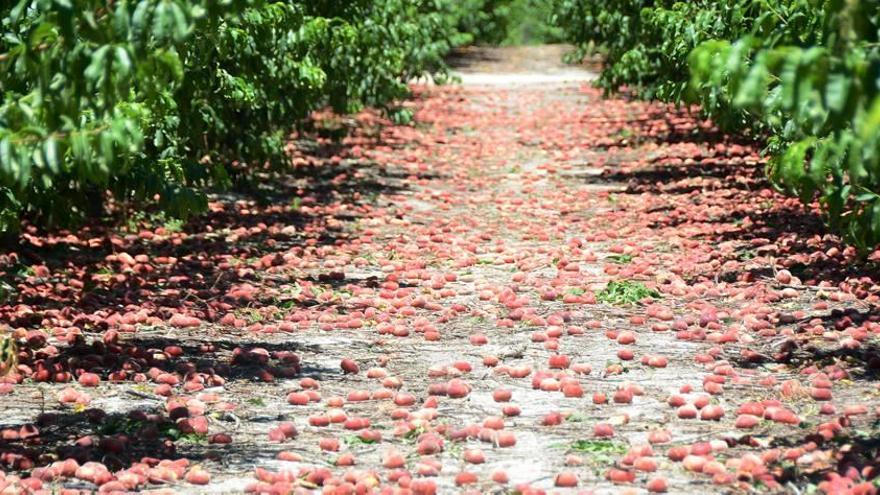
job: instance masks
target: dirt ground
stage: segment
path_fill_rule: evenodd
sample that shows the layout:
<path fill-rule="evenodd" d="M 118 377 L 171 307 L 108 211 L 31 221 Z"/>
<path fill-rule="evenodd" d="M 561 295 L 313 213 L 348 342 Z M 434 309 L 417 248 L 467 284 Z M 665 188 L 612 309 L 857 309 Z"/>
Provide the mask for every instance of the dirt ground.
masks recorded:
<path fill-rule="evenodd" d="M 140 304 L 154 319 L 135 320 L 119 334 L 123 352 L 145 351 L 147 366 L 181 378 L 168 390 L 157 390 L 158 372 L 138 380 L 107 381 L 112 367 L 98 367 L 103 381 L 97 388 L 23 381 L 2 397 L 0 422 L 10 431 L 35 422 L 41 430 L 39 443 L 5 436 L 0 445 L 8 475 L 33 473 L 9 455 L 41 451 L 35 466 L 48 465 L 71 450 L 120 474 L 142 457 L 189 460 L 184 471 L 117 489 L 187 493 L 230 493 L 409 488 L 418 493 L 575 493 L 646 493 L 648 489 L 673 493 L 804 493 L 815 489 L 828 473 L 871 468 L 876 452 L 875 337 L 855 334 L 875 326 L 873 282 L 855 296 L 846 250 L 824 232 L 815 214 L 773 192 L 763 180 L 756 145 L 721 135 L 685 110 L 603 96 L 588 85 L 595 73 L 559 62 L 566 46 L 466 50 L 454 62 L 461 85 L 415 87 L 413 124 L 395 127 L 367 115 L 352 119 L 327 118 L 324 124 L 357 127 L 344 153 L 327 141 L 297 155 L 308 171 L 265 193 L 264 203 L 239 195 L 216 197 L 210 219 L 184 228 L 194 246 L 177 248 L 154 241 L 126 240 L 158 266 L 163 252 L 202 262 L 170 269 L 146 288 L 176 289 L 161 298 L 102 296 L 88 310 L 125 316 Z M 66 352 L 102 339 L 117 323 L 85 328 L 79 344 L 49 339 Z M 87 477 L 55 476 L 43 483 L 49 489 L 96 489 Z M 82 437 L 97 443 L 126 434 L 125 449 L 80 450 Z M 162 308 L 179 306 L 200 318 L 193 324 L 171 324 Z M 613 280 L 645 289 L 650 297 L 613 296 Z M 160 415 L 157 436 L 142 438 L 144 420 L 131 411 Z M 57 395 L 70 386 L 91 399 L 62 405 Z M 211 474 L 207 485 L 182 475 L 195 465 Z M 190 432 L 180 423 L 205 417 L 208 433 Z M 210 378 L 195 390 L 185 389 L 193 369 Z M 815 389 L 833 390 L 833 401 L 815 400 Z M 216 271 L 186 271 L 209 259 Z M 263 224 L 266 236 L 249 233 Z M 96 256 L 95 267 L 111 263 Z"/>

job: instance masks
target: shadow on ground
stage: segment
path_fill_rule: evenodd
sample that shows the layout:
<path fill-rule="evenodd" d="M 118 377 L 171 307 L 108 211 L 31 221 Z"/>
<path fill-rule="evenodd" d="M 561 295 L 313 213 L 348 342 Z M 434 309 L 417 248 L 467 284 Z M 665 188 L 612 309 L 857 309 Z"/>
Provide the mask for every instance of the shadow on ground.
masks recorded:
<path fill-rule="evenodd" d="M 8 289 L 0 313 L 3 322 L 24 332 L 18 360 L 29 371 L 29 380 L 0 409 L 9 418 L 20 418 L 0 428 L 7 431 L 0 440 L 0 467 L 22 472 L 63 458 L 102 462 L 112 470 L 125 468 L 143 458 L 176 458 L 182 450 L 190 460 L 222 460 L 231 455 L 226 446 L 209 444 L 208 437 L 182 428 L 178 420 L 188 416 L 187 409 L 164 411 L 165 398 L 154 394 L 156 374 L 167 373 L 207 388 L 231 381 L 247 383 L 330 373 L 318 364 L 299 361 L 301 353 L 320 354 L 320 345 L 299 344 L 286 337 L 250 332 L 248 327 L 273 314 L 281 321 L 299 308 L 321 306 L 324 302 L 305 296 L 295 298 L 268 294 L 263 289 L 245 302 L 230 292 L 242 284 L 260 285 L 261 289 L 307 284 L 337 291 L 351 285 L 377 287 L 377 278 L 348 279 L 319 272 L 272 270 L 285 262 L 281 255 L 351 243 L 350 224 L 370 215 L 381 197 L 405 192 L 404 178 L 412 174 L 346 155 L 347 146 L 328 138 L 301 136 L 294 153 L 299 164 L 287 173 L 260 174 L 240 183 L 236 189 L 211 195 L 211 210 L 172 230 L 145 216 L 131 233 L 108 221 L 73 232 L 30 232 L 0 254 L 0 279 Z M 58 410 L 55 395 L 84 372 L 95 373 L 106 381 L 129 384 L 118 389 L 120 394 L 131 393 L 132 382 L 142 383 L 143 395 L 152 399 L 155 407 L 145 408 L 133 402 L 131 412 L 105 414 L 101 409 L 69 408 Z M 112 317 L 143 310 L 151 319 L 130 324 L 115 338 L 105 332 L 120 325 Z M 199 329 L 165 328 L 164 322 L 180 312 L 199 318 L 203 323 Z M 382 142 L 375 129 L 355 130 L 362 146 L 400 146 Z M 235 443 L 236 457 L 253 460 L 254 454 L 240 449 L 275 449 L 247 441 Z M 247 309 L 236 325 L 217 325 L 221 317 L 239 307 Z M 122 252 L 136 261 L 124 268 L 110 258 Z M 34 402 L 23 396 L 38 389 L 46 396 Z M 58 318 L 71 322 L 61 327 L 54 323 Z M 28 423 L 19 419 L 37 413 Z"/>
<path fill-rule="evenodd" d="M 865 288 L 880 281 L 880 264 L 860 259 L 852 248 L 847 249 L 841 239 L 829 232 L 815 205 L 806 206 L 777 192 L 766 178 L 764 160 L 759 157 L 760 143 L 746 137 L 732 138 L 683 111 L 670 108 L 667 113 L 653 112 L 634 122 L 627 120 L 627 136 L 623 143 L 606 148 L 609 164 L 602 175 L 586 178 L 588 183 L 616 183 L 625 186 L 624 194 L 635 196 L 646 194 L 663 198 L 662 204 L 644 204 L 645 213 L 652 221 L 652 227 L 659 230 L 687 229 L 701 231 L 693 237 L 715 245 L 731 241 L 741 246 L 733 261 L 740 262 L 736 270 L 695 274 L 691 281 L 705 275 L 729 282 L 755 280 L 773 275 L 772 265 L 748 266 L 747 259 L 785 257 L 795 261 L 787 269 L 809 286 L 824 281 L 837 285 L 854 277 L 861 279 Z M 687 160 L 679 159 L 676 146 L 698 147 L 704 151 L 702 158 Z M 706 212 L 721 212 L 694 215 L 694 206 Z M 648 152 L 633 152 L 646 144 Z"/>

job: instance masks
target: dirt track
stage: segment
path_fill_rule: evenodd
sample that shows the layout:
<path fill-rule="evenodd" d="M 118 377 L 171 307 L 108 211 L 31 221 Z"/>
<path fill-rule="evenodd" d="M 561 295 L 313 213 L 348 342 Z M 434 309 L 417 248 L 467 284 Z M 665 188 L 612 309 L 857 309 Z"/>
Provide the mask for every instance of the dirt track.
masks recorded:
<path fill-rule="evenodd" d="M 835 308 L 847 308 L 856 324 L 872 316 L 872 304 L 809 281 L 823 272 L 801 272 L 802 281 L 779 276 L 782 241 L 809 238 L 802 225 L 762 223 L 763 201 L 784 205 L 785 213 L 799 208 L 766 188 L 753 147 L 718 136 L 694 118 L 670 108 L 602 97 L 587 85 L 592 73 L 557 63 L 560 47 L 482 52 L 462 66 L 462 87 L 417 87 L 414 126 L 375 127 L 369 118 L 357 153 L 321 167 L 317 176 L 351 189 L 352 196 L 330 195 L 338 202 L 331 212 L 307 202 L 297 213 L 316 219 L 292 235 L 276 233 L 270 245 L 234 230 L 262 208 L 235 197 L 216 199 L 234 218 L 221 233 L 228 243 L 254 242 L 253 251 L 232 268 L 249 287 L 244 298 L 224 293 L 232 319 L 205 317 L 196 329 L 149 323 L 122 335 L 121 342 L 148 350 L 180 345 L 184 354 L 171 360 L 216 368 L 224 383 L 189 394 L 175 387 L 174 396 L 201 397 L 212 433 L 227 432 L 233 440 L 227 447 L 194 435 L 176 443 L 176 453 L 202 465 L 212 476 L 208 486 L 169 481 L 165 487 L 184 493 L 224 493 L 314 486 L 316 467 L 362 482 L 408 486 L 407 477 L 435 482 L 438 492 L 510 493 L 516 486 L 564 492 L 576 489 L 556 486 L 559 473 L 573 473 L 580 488 L 600 493 L 644 492 L 648 480 L 660 475 L 673 493 L 796 491 L 816 481 L 815 474 L 839 467 L 833 456 L 846 444 L 870 450 L 852 438 L 799 451 L 821 423 L 839 416 L 845 404 L 865 403 L 869 414 L 851 415 L 852 430 L 872 436 L 876 389 L 869 379 L 870 340 L 852 352 L 841 352 L 849 328 L 827 323 L 824 341 L 800 337 Z M 61 411 L 62 417 L 44 435 L 55 449 L 92 429 L 52 399 L 63 385 L 17 385 L 0 407 L 8 426 L 32 421 L 37 407 Z M 133 409 L 162 410 L 167 401 L 150 386 L 122 383 L 89 389 L 90 406 L 120 417 Z M 623 305 L 596 301 L 611 280 L 637 281 L 658 292 L 656 300 Z M 750 430 L 734 427 L 743 403 L 779 399 L 778 407 L 797 415 L 797 424 L 786 424 L 770 413 Z M 820 415 L 820 403 L 810 398 L 816 376 L 800 373 L 812 360 L 833 378 L 836 414 Z M 668 401 L 674 394 L 689 403 L 704 401 L 724 412 L 720 420 L 682 419 Z M 280 367 L 283 351 L 293 351 L 301 364 L 301 374 L 264 383 L 262 354 Z M 223 284 L 223 274 L 197 283 L 193 308 L 210 307 L 211 291 Z M 673 446 L 713 464 L 702 473 L 682 462 Z M 280 443 L 273 432 L 284 421 L 294 422 L 299 434 Z M 309 405 L 291 405 L 289 392 L 317 391 Z M 743 468 L 748 453 L 765 456 L 760 468 Z M 346 375 L 339 366 L 342 359 L 354 359 L 360 372 Z M 134 443 L 134 452 L 162 457 L 152 446 Z M 261 349 L 248 358 L 233 358 L 234 348 Z M 510 390 L 510 402 L 495 402 L 493 390 Z M 460 379 L 466 396 L 448 397 Z M 89 488 L 89 483 L 59 481 L 58 486 Z M 310 178 L 286 185 L 308 191 Z M 216 346 L 209 358 L 200 355 L 206 342 Z M 633 482 L 612 483 L 610 476 L 634 477 Z M 463 484 L 462 472 L 474 473 L 476 482 Z M 298 475 L 255 474 L 255 468 Z M 844 380 L 834 376 L 835 365 L 848 371 Z M 492 481 L 496 472 L 504 472 L 508 483 Z M 777 448 L 787 462 L 765 454 Z M 613 436 L 596 437 L 597 425 Z M 351 400 L 363 389 L 369 400 Z"/>

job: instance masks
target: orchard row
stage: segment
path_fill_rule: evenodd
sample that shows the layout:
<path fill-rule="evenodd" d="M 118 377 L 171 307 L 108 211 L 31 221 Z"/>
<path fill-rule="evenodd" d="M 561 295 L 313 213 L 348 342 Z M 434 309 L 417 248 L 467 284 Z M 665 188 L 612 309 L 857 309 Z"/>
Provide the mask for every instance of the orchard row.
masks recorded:
<path fill-rule="evenodd" d="M 686 2 L 667 0 L 555 0 L 557 19 L 569 38 L 583 48 L 599 47 L 607 58 L 600 82 L 608 90 L 626 87 L 643 97 L 681 103 L 696 103 L 725 130 L 767 138 L 769 159 L 768 174 L 775 184 L 809 203 L 817 202 L 830 224 L 858 248 L 867 249 L 880 243 L 880 80 L 877 76 L 880 65 L 880 6 L 870 0 L 697 0 Z"/>
<path fill-rule="evenodd" d="M 347 113 L 365 106 L 385 106 L 393 118 L 408 118 L 405 111 L 393 105 L 407 94 L 406 82 L 416 76 L 442 73 L 444 55 L 455 46 L 469 41 L 487 10 L 485 0 L 284 0 L 185 1 L 181 0 L 17 0 L 0 7 L 0 89 L 0 232 L 15 232 L 22 218 L 45 225 L 66 226 L 106 212 L 109 203 L 118 211 L 136 211 L 156 201 L 163 211 L 179 218 L 206 209 L 205 190 L 228 186 L 256 171 L 277 169 L 289 162 L 283 150 L 291 130 L 317 108 L 328 106 Z"/>

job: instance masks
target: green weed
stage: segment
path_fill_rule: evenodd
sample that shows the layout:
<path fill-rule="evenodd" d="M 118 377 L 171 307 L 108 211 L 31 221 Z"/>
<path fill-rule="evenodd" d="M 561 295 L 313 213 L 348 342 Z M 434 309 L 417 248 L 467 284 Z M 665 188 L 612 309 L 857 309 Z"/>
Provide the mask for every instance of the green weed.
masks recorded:
<path fill-rule="evenodd" d="M 606 257 L 605 259 L 613 263 L 622 265 L 631 263 L 634 258 L 634 256 L 630 254 L 618 254 L 612 255 Z"/>
<path fill-rule="evenodd" d="M 568 446 L 570 450 L 583 453 L 612 455 L 613 454 L 622 454 L 627 452 L 627 446 L 619 442 L 608 440 L 593 440 L 581 439 L 575 441 Z"/>
<path fill-rule="evenodd" d="M 621 305 L 634 304 L 646 298 L 650 298 L 659 299 L 661 296 L 659 292 L 646 286 L 640 282 L 628 280 L 610 281 L 606 287 L 596 294 L 597 300 L 608 304 Z"/>

